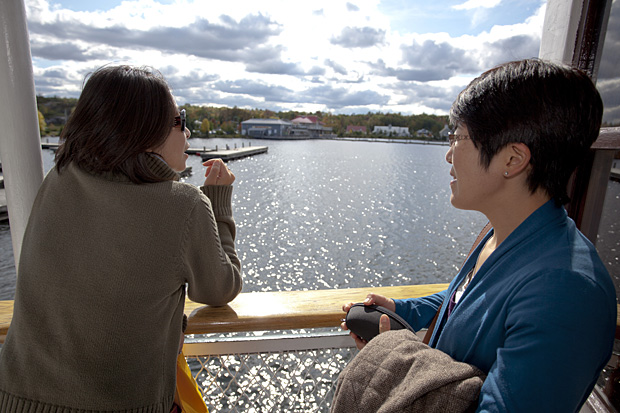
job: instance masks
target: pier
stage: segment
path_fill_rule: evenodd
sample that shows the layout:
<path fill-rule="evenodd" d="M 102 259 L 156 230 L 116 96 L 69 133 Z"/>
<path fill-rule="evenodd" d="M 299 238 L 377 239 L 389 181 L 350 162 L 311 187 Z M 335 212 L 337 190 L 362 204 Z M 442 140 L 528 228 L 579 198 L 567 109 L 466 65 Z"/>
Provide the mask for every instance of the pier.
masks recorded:
<path fill-rule="evenodd" d="M 196 154 L 201 156 L 202 160 L 205 161 L 211 159 L 219 158 L 226 162 L 232 160 L 238 159 L 263 153 L 265 153 L 269 150 L 267 146 L 251 146 L 239 148 L 229 149 L 227 145 L 227 150 L 218 150 L 218 149 L 205 152 L 195 152 Z M 189 150 L 185 152 L 189 153 Z"/>

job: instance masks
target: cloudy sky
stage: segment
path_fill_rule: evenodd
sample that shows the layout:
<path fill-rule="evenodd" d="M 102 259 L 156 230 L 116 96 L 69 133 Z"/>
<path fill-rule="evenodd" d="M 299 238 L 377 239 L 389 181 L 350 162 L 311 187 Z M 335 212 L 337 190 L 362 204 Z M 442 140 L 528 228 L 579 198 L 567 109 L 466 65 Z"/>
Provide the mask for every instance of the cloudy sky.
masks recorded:
<path fill-rule="evenodd" d="M 502 62 L 538 55 L 545 5 L 545 0 L 324 0 L 304 1 L 282 0 L 240 1 L 186 0 L 25 0 L 37 93 L 49 96 L 78 97 L 85 74 L 110 62 L 153 66 L 165 75 L 179 103 L 281 110 L 318 111 L 341 113 L 392 112 L 446 114 L 457 93 L 474 77 L 483 71 Z M 609 79 L 608 88 L 618 87 Z"/>

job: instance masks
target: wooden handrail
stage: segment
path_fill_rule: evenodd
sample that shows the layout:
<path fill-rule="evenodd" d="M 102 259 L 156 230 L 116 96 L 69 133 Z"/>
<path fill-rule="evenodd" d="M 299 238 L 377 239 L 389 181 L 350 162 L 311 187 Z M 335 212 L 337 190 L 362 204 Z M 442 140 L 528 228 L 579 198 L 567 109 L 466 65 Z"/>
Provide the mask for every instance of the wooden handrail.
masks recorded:
<path fill-rule="evenodd" d="M 340 321 L 344 316 L 342 305 L 348 302 L 361 302 L 370 291 L 393 298 L 421 297 L 447 289 L 448 284 L 421 285 L 322 290 L 241 293 L 235 300 L 223 307 L 212 307 L 186 300 L 185 312 L 188 316 L 188 326 L 185 334 L 197 334 L 298 329 L 329 327 L 340 326 Z M 4 342 L 12 318 L 13 301 L 0 301 L 0 343 Z"/>
<path fill-rule="evenodd" d="M 343 304 L 350 302 L 361 302 L 370 291 L 393 298 L 421 297 L 447 289 L 448 284 L 418 285 L 324 290 L 241 293 L 231 304 L 221 307 L 212 307 L 186 300 L 185 312 L 188 316 L 188 326 L 185 334 L 198 334 L 255 331 L 261 331 L 333 327 L 339 326 L 344 314 L 341 309 Z M 4 342 L 12 318 L 13 300 L 0 301 L 0 344 Z M 618 305 L 618 314 L 615 338 L 620 339 L 620 305 Z"/>

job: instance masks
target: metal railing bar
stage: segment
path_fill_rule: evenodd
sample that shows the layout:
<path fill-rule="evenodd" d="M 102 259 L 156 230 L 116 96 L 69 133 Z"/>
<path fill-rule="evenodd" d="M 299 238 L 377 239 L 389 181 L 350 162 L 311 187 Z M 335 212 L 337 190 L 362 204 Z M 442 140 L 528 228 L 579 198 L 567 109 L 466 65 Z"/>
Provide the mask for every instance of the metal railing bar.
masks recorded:
<path fill-rule="evenodd" d="M 304 351 L 334 348 L 350 348 L 355 347 L 355 343 L 346 332 L 327 332 L 329 333 L 315 334 L 283 335 L 263 337 L 223 338 L 200 340 L 186 339 L 183 349 L 184 354 L 189 357 L 192 356 L 214 356 L 234 354 L 274 353 L 288 351 Z"/>

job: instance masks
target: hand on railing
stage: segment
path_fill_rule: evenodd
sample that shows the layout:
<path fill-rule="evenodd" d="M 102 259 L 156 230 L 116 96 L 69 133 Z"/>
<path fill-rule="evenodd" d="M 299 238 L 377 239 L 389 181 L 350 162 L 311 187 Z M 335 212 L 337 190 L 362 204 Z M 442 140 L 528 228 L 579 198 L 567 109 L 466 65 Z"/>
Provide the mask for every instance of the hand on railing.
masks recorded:
<path fill-rule="evenodd" d="M 384 307 L 391 311 L 395 311 L 395 302 L 390 298 L 374 293 L 369 293 L 363 303 L 366 305 L 376 305 Z M 390 321 L 388 316 L 384 314 L 381 316 L 379 324 L 379 334 L 390 330 Z M 355 340 L 356 346 L 360 351 L 367 343 L 367 340 L 362 339 L 354 333 L 350 332 L 350 336 Z M 351 302 L 346 304 L 342 308 L 345 313 L 348 313 L 354 303 Z M 344 330 L 348 330 L 346 323 L 344 318 L 340 327 Z"/>

